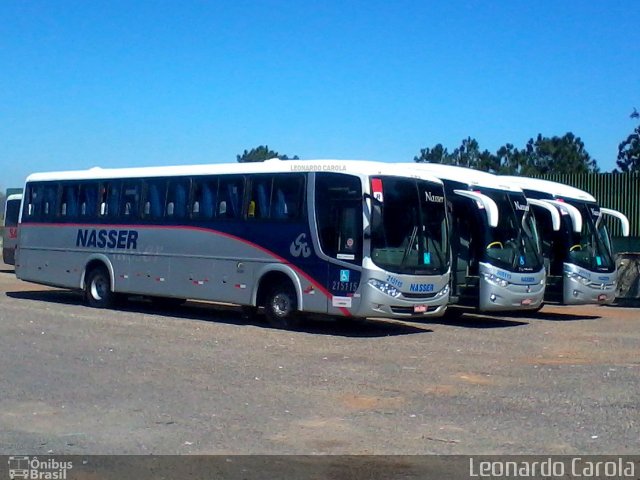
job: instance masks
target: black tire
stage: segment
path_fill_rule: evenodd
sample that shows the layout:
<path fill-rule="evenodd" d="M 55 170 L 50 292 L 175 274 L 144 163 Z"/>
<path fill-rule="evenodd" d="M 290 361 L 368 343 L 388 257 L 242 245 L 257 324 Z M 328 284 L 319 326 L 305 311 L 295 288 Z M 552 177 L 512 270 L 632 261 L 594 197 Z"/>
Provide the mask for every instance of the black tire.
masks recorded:
<path fill-rule="evenodd" d="M 264 307 L 267 320 L 271 327 L 283 329 L 295 329 L 299 324 L 299 318 L 297 310 L 297 297 L 293 286 L 288 282 L 284 283 L 279 283 L 272 287 L 266 295 Z"/>
<path fill-rule="evenodd" d="M 114 304 L 115 296 L 111 289 L 111 283 L 109 273 L 105 267 L 95 267 L 87 275 L 85 281 L 85 300 L 90 307 L 97 308 L 108 308 Z"/>

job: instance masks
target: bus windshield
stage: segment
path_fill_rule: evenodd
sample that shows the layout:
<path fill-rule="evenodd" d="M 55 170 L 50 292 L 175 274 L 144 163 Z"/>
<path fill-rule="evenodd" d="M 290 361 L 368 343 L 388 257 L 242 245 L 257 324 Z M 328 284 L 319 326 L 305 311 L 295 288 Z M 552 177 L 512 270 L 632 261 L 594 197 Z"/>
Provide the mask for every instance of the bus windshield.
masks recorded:
<path fill-rule="evenodd" d="M 18 223 L 19 213 L 20 207 L 21 197 L 19 198 L 12 198 L 8 199 L 6 203 L 5 214 L 5 226 L 9 227 L 12 226 L 16 226 Z"/>
<path fill-rule="evenodd" d="M 372 179 L 372 190 L 374 194 L 372 217 L 371 246 L 371 257 L 373 262 L 380 267 L 396 273 L 409 274 L 444 274 L 449 270 L 450 257 L 447 221 L 443 186 L 418 179 L 386 176 Z"/>
<path fill-rule="evenodd" d="M 496 266 L 510 271 L 521 272 L 530 272 L 540 270 L 543 264 L 540 252 L 539 239 L 535 225 L 534 219 L 523 193 L 502 191 L 484 188 L 480 191 L 494 200 L 498 207 L 499 219 L 497 227 L 486 226 L 486 242 L 485 257 L 487 261 Z"/>
<path fill-rule="evenodd" d="M 599 221 L 601 213 L 597 205 L 574 201 L 564 200 L 579 210 L 582 217 L 582 230 L 578 233 L 571 229 L 569 233 L 569 239 L 568 246 L 569 250 L 568 257 L 571 262 L 581 267 L 594 271 L 611 272 L 615 267 L 615 263 L 612 255 L 608 232 L 605 222 L 601 220 Z"/>

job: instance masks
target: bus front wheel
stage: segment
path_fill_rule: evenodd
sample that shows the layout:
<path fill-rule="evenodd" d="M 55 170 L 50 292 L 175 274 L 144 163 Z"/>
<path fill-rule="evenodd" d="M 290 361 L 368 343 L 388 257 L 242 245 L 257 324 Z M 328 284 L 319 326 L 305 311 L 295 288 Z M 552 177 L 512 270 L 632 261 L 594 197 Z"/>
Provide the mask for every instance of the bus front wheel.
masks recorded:
<path fill-rule="evenodd" d="M 114 295 L 111 289 L 111 284 L 108 271 L 103 267 L 98 267 L 93 269 L 88 273 L 85 285 L 85 296 L 88 306 L 95 308 L 106 308 L 112 305 L 114 297 Z"/>
<path fill-rule="evenodd" d="M 290 329 L 298 326 L 297 305 L 297 299 L 295 291 L 290 284 L 280 283 L 273 286 L 266 296 L 264 304 L 265 313 L 269 324 L 275 328 Z"/>

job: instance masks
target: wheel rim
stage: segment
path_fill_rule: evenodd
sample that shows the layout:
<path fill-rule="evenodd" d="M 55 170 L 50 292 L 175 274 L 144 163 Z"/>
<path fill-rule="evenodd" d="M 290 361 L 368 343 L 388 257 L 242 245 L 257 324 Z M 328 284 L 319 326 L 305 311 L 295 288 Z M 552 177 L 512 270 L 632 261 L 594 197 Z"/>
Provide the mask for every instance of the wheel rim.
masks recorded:
<path fill-rule="evenodd" d="M 91 287 L 91 294 L 94 300 L 100 301 L 104 299 L 108 292 L 108 284 L 106 280 L 102 275 L 98 275 L 92 280 Z"/>
<path fill-rule="evenodd" d="M 272 309 L 275 315 L 279 317 L 285 317 L 290 314 L 291 310 L 291 300 L 287 294 L 281 293 L 277 293 L 273 298 L 271 303 Z"/>

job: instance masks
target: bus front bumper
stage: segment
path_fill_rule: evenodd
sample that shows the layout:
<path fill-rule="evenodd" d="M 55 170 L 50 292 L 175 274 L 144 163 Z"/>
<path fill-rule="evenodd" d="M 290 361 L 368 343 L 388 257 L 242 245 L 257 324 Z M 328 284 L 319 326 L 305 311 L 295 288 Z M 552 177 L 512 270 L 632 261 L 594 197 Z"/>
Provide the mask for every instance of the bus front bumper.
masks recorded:
<path fill-rule="evenodd" d="M 532 310 L 540 309 L 543 301 L 545 286 L 545 270 L 529 274 L 517 274 L 502 271 L 494 267 L 481 264 L 479 292 L 479 311 L 497 311 Z M 524 276 L 528 283 L 521 283 Z"/>
<path fill-rule="evenodd" d="M 365 287 L 361 292 L 362 296 L 358 311 L 353 313 L 359 317 L 407 319 L 418 320 L 424 318 L 444 316 L 449 299 L 449 292 L 448 279 L 444 279 L 435 294 L 429 295 L 411 294 L 407 292 L 401 292 L 397 296 L 386 293 L 369 282 L 363 282 Z M 374 282 L 384 283 L 380 280 L 374 279 Z"/>
<path fill-rule="evenodd" d="M 563 303 L 570 305 L 597 304 L 610 304 L 614 302 L 615 298 L 615 292 L 616 288 L 615 284 L 590 284 L 586 285 L 576 278 L 570 278 L 565 275 L 563 285 Z"/>

